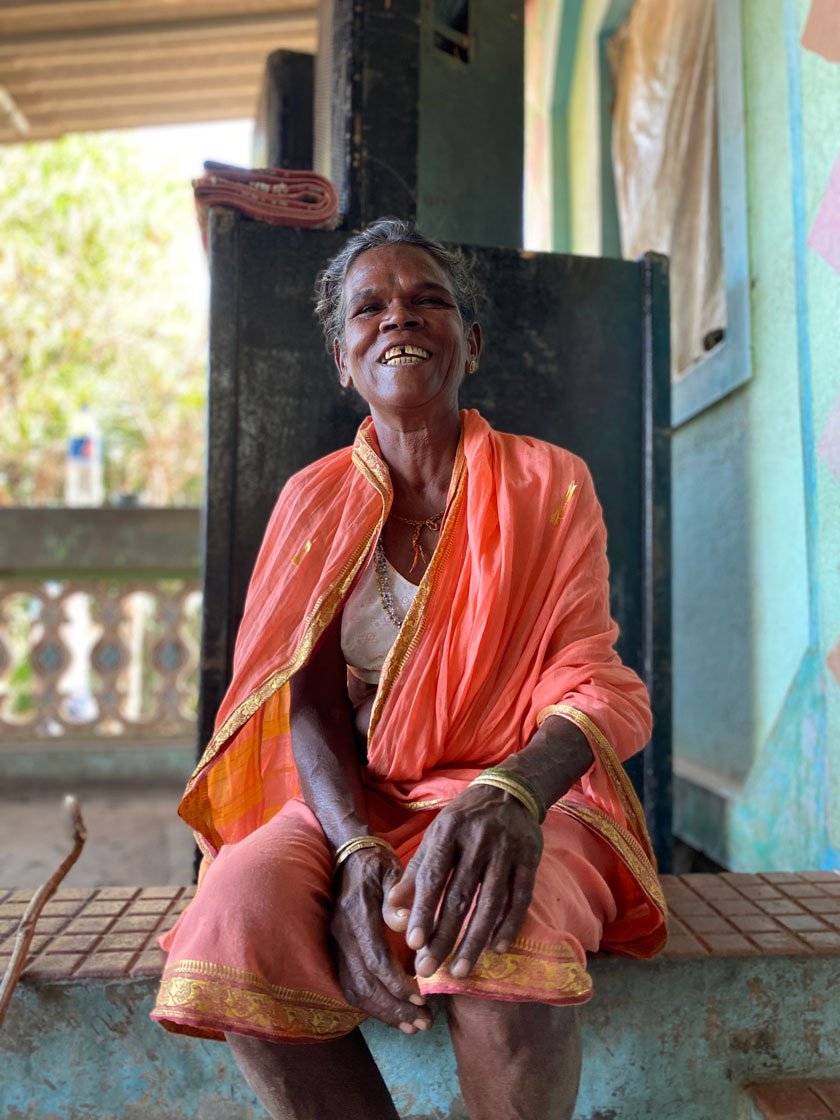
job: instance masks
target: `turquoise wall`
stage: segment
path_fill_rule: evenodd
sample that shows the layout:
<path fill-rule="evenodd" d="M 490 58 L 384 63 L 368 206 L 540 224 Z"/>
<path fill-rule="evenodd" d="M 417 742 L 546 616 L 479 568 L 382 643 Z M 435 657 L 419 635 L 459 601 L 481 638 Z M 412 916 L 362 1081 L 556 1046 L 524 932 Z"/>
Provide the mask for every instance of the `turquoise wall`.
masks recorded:
<path fill-rule="evenodd" d="M 840 396 L 837 332 L 840 321 L 840 276 L 807 247 L 807 236 L 840 146 L 840 67 L 801 49 L 798 41 L 809 5 L 807 0 L 742 0 L 744 117 L 743 142 L 747 174 L 752 376 L 748 383 L 673 431 L 674 692 L 675 806 L 678 833 L 728 866 L 745 870 L 836 866 L 840 842 L 840 685 L 825 661 L 834 648 L 840 663 L 840 485 L 824 458 L 832 430 L 817 446 Z M 599 255 L 604 224 L 598 206 L 602 173 L 598 131 L 600 118 L 597 37 L 611 7 L 610 0 L 584 0 L 570 97 L 568 185 L 573 251 Z"/>
<path fill-rule="evenodd" d="M 836 1040 L 840 1029 L 837 956 L 817 953 L 813 956 L 634 960 L 604 957 L 590 962 L 597 998 L 580 1009 L 583 1043 L 583 1073 L 574 1120 L 734 1120 L 747 1114 L 743 1086 L 755 1081 L 799 1076 L 840 1077 Z M 16 990 L 0 1040 L 0 1114 L 7 1120 L 263 1120 L 266 1116 L 234 1065 L 227 1045 L 168 1034 L 147 1018 L 157 985 L 153 980 L 85 982 L 23 982 Z M 403 1119 L 465 1118 L 443 1009 L 436 999 L 437 1022 L 431 1031 L 408 1039 L 380 1023 L 367 1023 L 366 1034 Z"/>

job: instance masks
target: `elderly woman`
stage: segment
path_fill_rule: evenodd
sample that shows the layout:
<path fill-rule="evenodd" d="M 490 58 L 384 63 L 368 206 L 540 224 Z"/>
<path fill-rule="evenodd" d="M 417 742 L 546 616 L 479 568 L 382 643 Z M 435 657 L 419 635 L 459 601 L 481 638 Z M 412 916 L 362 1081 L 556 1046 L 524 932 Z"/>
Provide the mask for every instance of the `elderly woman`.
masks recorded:
<path fill-rule="evenodd" d="M 663 906 L 640 808 L 620 764 L 649 737 L 649 704 L 643 685 L 614 653 L 603 520 L 586 465 L 567 451 L 537 440 L 495 432 L 475 411 L 458 411 L 460 383 L 478 369 L 482 345 L 475 283 L 463 258 L 404 223 L 385 219 L 352 237 L 318 280 L 318 312 L 343 385 L 361 395 L 369 410 L 352 447 L 337 451 L 293 476 L 281 493 L 256 564 L 237 643 L 233 675 L 212 740 L 185 792 L 180 814 L 193 826 L 206 857 L 197 896 L 163 943 L 170 953 L 153 1017 L 173 1031 L 226 1041 L 271 1117 L 380 1120 L 398 1115 L 357 1026 L 369 1015 L 412 1036 L 433 1023 L 427 996 L 443 996 L 468 1113 L 472 1120 L 559 1120 L 572 1114 L 581 1062 L 575 1008 L 592 994 L 585 953 L 603 947 L 637 956 L 650 956 L 663 944 Z"/>

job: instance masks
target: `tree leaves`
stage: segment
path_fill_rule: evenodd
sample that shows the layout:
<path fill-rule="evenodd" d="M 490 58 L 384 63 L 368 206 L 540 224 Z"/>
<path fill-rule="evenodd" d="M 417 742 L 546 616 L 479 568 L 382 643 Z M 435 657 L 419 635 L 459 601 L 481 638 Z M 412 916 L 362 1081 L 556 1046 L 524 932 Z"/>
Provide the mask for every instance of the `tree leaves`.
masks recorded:
<path fill-rule="evenodd" d="M 190 183 L 148 168 L 128 133 L 71 134 L 55 142 L 0 147 L 0 504 L 54 504 L 61 501 L 67 421 L 82 403 L 89 402 L 105 436 L 107 491 L 142 494 L 149 504 L 192 504 L 200 502 L 203 470 L 206 375 L 206 291 L 194 268 L 197 234 Z"/>

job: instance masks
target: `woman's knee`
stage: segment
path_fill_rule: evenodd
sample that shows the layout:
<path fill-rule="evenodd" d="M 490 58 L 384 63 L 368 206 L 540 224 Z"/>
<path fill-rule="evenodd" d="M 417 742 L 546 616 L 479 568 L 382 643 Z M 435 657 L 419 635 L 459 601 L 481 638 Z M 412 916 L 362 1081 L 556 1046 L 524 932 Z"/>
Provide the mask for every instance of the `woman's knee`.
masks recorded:
<path fill-rule="evenodd" d="M 532 1002 L 520 1002 L 486 999 L 452 994 L 449 998 L 449 1021 L 456 1031 L 483 1034 L 487 1041 L 494 1041 L 502 1048 L 517 1048 L 524 1043 L 532 1047 L 538 1043 L 541 1050 L 543 1041 L 552 1047 L 578 1037 L 579 1031 L 576 1007 L 570 1005 L 558 1006 Z"/>

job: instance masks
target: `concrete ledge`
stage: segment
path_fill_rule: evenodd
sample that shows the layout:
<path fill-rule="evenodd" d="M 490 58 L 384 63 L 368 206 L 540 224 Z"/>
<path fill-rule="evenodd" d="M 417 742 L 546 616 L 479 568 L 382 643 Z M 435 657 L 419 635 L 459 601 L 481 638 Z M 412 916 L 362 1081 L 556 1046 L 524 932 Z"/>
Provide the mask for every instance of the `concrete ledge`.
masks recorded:
<path fill-rule="evenodd" d="M 653 962 L 599 956 L 590 963 L 597 995 L 581 1012 L 584 1040 L 584 1072 L 575 1120 L 747 1120 L 745 1085 L 783 1078 L 840 1078 L 840 971 L 834 937 L 840 925 L 840 875 L 818 871 L 810 875 L 739 875 L 667 877 L 662 881 L 673 906 L 673 935 L 667 952 Z M 52 923 L 15 996 L 1 1040 L 0 1115 L 9 1120 L 87 1120 L 120 1116 L 126 1120 L 255 1120 L 263 1115 L 237 1072 L 224 1045 L 172 1036 L 148 1021 L 161 964 L 153 939 L 189 900 L 186 888 L 124 888 L 60 892 L 44 919 Z M 373 1022 L 365 1030 L 405 1120 L 456 1120 L 464 1115 L 443 1015 L 430 1033 L 409 1038 Z M 10 892 L 0 903 L 0 920 L 7 923 L 0 951 L 4 951 L 28 892 Z"/>

